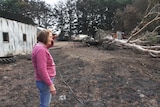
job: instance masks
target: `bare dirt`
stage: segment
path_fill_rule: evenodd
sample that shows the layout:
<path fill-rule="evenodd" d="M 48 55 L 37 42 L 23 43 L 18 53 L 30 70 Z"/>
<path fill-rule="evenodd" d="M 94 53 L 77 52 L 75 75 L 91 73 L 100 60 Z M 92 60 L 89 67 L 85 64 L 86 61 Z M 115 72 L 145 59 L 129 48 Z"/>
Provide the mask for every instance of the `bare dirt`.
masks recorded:
<path fill-rule="evenodd" d="M 107 50 L 103 50 L 96 47 L 83 47 L 77 42 L 56 42 L 54 48 L 50 49 L 50 51 L 54 59 L 57 66 L 57 74 L 55 82 L 57 90 L 57 95 L 53 97 L 51 107 L 160 107 L 160 59 L 156 58 L 152 58 L 148 55 L 137 53 L 132 50 L 124 49 L 120 49 L 112 51 Z M 35 85 L 33 74 L 33 69 L 32 64 L 30 58 L 30 54 L 25 56 L 19 56 L 15 63 L 5 64 L 0 64 L 0 107 L 38 107 L 38 91 Z"/>

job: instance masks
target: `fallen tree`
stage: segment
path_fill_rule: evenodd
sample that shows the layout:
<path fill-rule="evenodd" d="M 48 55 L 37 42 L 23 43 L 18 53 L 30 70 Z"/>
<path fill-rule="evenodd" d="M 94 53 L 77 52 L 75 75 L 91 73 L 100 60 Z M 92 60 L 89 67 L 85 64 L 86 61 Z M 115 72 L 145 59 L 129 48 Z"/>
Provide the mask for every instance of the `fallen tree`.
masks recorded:
<path fill-rule="evenodd" d="M 126 41 L 128 40 L 122 40 L 124 39 L 121 40 L 113 38 L 109 36 L 106 36 L 104 40 L 103 38 L 103 45 L 106 44 L 113 44 L 119 47 L 131 48 L 142 52 L 144 53 L 148 53 L 153 57 L 160 57 L 160 50 L 159 52 L 160 46 L 144 46 L 138 45 L 134 43 L 130 43 Z"/>
<path fill-rule="evenodd" d="M 148 44 L 150 42 L 152 43 L 153 42 L 152 40 L 150 41 L 143 41 L 139 39 L 138 39 L 128 42 L 128 40 L 126 39 L 120 39 L 122 40 L 115 38 L 113 38 L 111 34 L 105 34 L 107 35 L 102 38 L 101 36 L 101 39 L 97 40 L 98 39 L 94 40 L 100 44 L 100 45 L 106 49 L 113 50 L 119 48 L 130 48 L 134 50 L 136 50 L 143 53 L 146 53 L 152 56 L 153 57 L 160 57 L 160 45 L 155 45 L 151 46 L 147 45 L 141 45 L 144 44 Z M 99 32 L 104 35 L 104 32 L 106 31 L 100 30 Z M 138 41 L 139 40 L 139 43 Z"/>
<path fill-rule="evenodd" d="M 82 43 L 88 46 L 92 45 L 93 43 L 97 45 L 101 45 L 101 46 L 111 50 L 118 48 L 132 48 L 132 49 L 140 51 L 144 53 L 147 53 L 153 57 L 160 57 L 160 36 L 157 31 L 159 31 L 160 27 L 160 6 L 159 2 L 157 3 L 153 2 L 152 0 L 148 0 L 149 2 L 146 12 L 143 18 L 139 24 L 140 25 L 137 25 L 133 31 L 131 31 L 130 37 L 126 40 L 122 39 L 121 41 L 120 39 L 113 37 L 116 35 L 109 31 L 105 31 L 101 29 L 99 29 L 96 33 L 96 37 L 95 35 L 94 41 L 89 38 L 90 39 L 84 39 Z"/>
<path fill-rule="evenodd" d="M 141 41 L 141 43 L 145 43 L 148 41 L 142 41 L 149 36 L 151 38 L 155 38 L 153 39 L 158 40 L 160 36 L 157 34 L 158 35 L 154 35 L 157 33 L 155 33 L 160 27 L 159 22 L 160 24 L 160 4 L 155 4 L 152 8 L 151 5 L 152 2 L 149 0 L 149 4 L 147 9 L 146 10 L 146 14 L 140 23 L 132 32 L 130 37 L 128 38 L 127 43 L 134 43 L 136 44 Z M 141 51 L 146 52 L 147 52 L 153 57 L 160 57 L 160 46 L 155 46 L 157 44 L 151 44 L 154 45 L 154 46 L 149 46 L 133 45 L 133 46 Z M 130 40 L 134 37 L 136 37 L 136 36 L 150 25 L 154 23 L 159 23 L 155 25 L 158 25 L 154 27 L 154 28 L 148 36 L 147 34 L 142 37 L 138 38 L 135 40 Z"/>
<path fill-rule="evenodd" d="M 136 36 L 146 28 L 153 23 L 157 21 L 158 22 L 160 22 L 160 12 L 159 7 L 160 9 L 160 4 L 156 4 L 153 8 L 152 7 L 150 11 L 148 11 L 148 12 L 144 17 L 137 27 L 131 32 L 131 36 L 129 37 L 127 42 L 129 42 L 132 38 Z M 156 26 L 152 31 L 152 33 L 153 33 L 160 28 L 160 25 Z M 149 19 L 151 20 L 148 20 Z"/>
<path fill-rule="evenodd" d="M 153 57 L 160 57 L 160 46 L 156 43 L 160 42 L 160 37 L 157 32 L 160 27 L 159 22 L 160 24 L 160 4 L 155 4 L 152 8 L 151 6 L 151 2 L 150 2 L 147 9 L 146 8 L 146 13 L 144 17 L 137 27 L 132 31 L 130 35 L 132 35 L 126 40 L 121 40 L 113 38 L 112 34 L 106 33 L 105 31 L 99 30 L 97 33 L 96 41 L 98 40 L 100 44 L 105 45 L 107 44 L 107 46 L 113 44 L 119 47 L 124 47 L 124 46 L 128 48 L 132 48 L 139 51 L 146 53 L 148 53 Z M 154 22 L 156 26 L 152 28 L 154 29 L 153 30 L 149 32 L 147 30 L 148 27 L 152 25 L 153 26 Z M 114 48 L 114 47 L 115 46 L 111 47 Z"/>

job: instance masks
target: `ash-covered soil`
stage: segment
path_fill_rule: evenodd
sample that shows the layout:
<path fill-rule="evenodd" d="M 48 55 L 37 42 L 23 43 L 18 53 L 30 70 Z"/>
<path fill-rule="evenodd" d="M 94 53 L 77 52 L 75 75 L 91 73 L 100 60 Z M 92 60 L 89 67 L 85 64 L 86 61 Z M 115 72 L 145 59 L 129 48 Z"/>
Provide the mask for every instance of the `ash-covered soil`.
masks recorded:
<path fill-rule="evenodd" d="M 152 58 L 148 55 L 137 53 L 132 50 L 125 49 L 121 49 L 112 51 L 99 49 L 96 47 L 81 47 L 80 43 L 76 42 L 56 42 L 54 48 L 50 49 L 50 51 L 55 61 L 57 68 L 57 75 L 55 81 L 56 86 L 57 90 L 57 95 L 53 97 L 51 107 L 160 107 L 160 58 Z M 34 72 L 30 58 L 30 54 L 25 56 L 18 56 L 16 63 L 4 64 L 0 64 L 0 107 L 38 107 L 39 102 L 38 95 L 38 91 L 35 84 L 33 73 Z"/>

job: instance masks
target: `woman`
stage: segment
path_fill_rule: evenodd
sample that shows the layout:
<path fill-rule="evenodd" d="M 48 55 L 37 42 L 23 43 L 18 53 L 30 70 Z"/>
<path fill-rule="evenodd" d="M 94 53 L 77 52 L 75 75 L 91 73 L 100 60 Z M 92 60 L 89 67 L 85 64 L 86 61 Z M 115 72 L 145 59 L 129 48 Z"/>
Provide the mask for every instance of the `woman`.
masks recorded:
<path fill-rule="evenodd" d="M 51 96 L 56 94 L 56 90 L 53 82 L 56 75 L 56 70 L 54 61 L 50 53 L 49 52 L 48 48 L 53 46 L 54 41 L 53 38 L 54 38 L 51 31 L 49 30 L 44 30 L 40 31 L 37 37 L 37 44 L 33 47 L 32 56 L 32 62 L 34 67 L 34 71 L 36 83 L 36 85 L 39 91 L 40 97 L 40 107 L 49 107 L 51 100 Z"/>

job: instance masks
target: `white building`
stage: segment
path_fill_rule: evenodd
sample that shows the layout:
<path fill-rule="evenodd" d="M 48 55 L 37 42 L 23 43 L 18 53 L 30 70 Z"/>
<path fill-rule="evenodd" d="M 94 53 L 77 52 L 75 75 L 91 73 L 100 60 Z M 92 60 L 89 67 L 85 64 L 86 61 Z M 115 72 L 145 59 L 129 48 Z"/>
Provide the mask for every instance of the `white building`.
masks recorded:
<path fill-rule="evenodd" d="M 4 57 L 12 55 L 13 55 L 30 54 L 32 50 L 33 46 L 36 42 L 37 28 L 38 27 L 34 24 L 28 24 L 17 21 L 4 18 L 0 17 L 0 57 Z"/>

